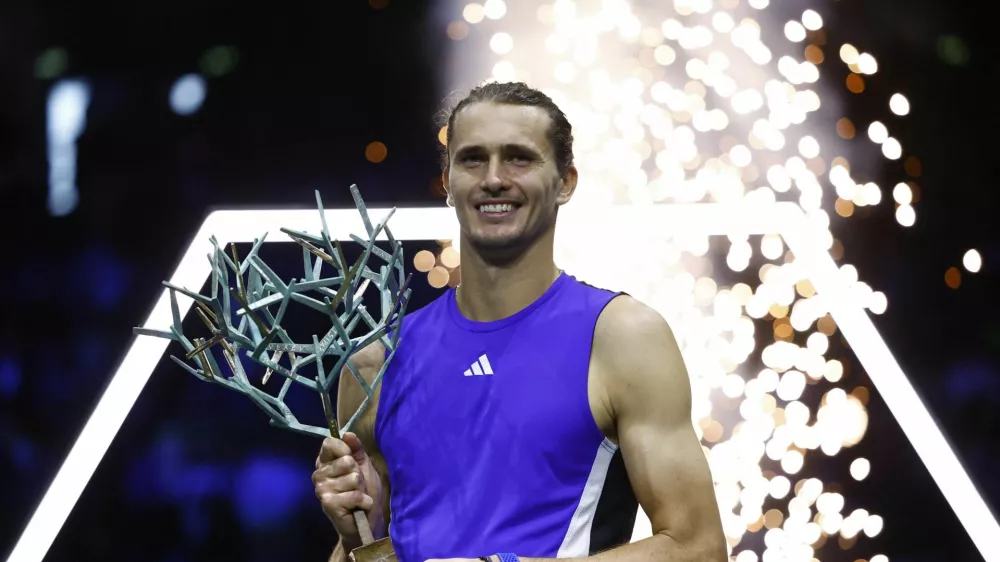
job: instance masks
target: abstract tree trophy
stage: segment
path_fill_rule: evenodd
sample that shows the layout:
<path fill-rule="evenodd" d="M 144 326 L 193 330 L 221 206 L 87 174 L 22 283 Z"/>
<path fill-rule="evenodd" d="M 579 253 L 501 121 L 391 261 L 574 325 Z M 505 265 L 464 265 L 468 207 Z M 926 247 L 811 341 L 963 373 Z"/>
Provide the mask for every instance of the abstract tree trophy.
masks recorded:
<path fill-rule="evenodd" d="M 356 185 L 350 189 L 368 234 L 367 240 L 354 235 L 350 238 L 365 247 L 356 262 L 349 264 L 338 240 L 330 238 L 320 195 L 315 193 L 323 231 L 317 236 L 284 228 L 280 229 L 302 248 L 305 277 L 284 282 L 257 254 L 265 238 L 255 239 L 250 251 L 242 260 L 232 244 L 228 255 L 212 236 L 213 251 L 208 257 L 212 267 L 211 288 L 208 296 L 163 282 L 169 290 L 173 324 L 165 331 L 134 327 L 135 334 L 165 338 L 180 343 L 195 367 L 171 354 L 171 359 L 197 378 L 244 394 L 269 416 L 271 425 L 309 435 L 343 437 L 369 405 L 382 377 L 393 359 L 401 337 L 401 328 L 410 295 L 409 276 L 404 277 L 403 246 L 393 238 L 387 224 L 395 209 L 373 227 Z M 310 308 L 329 318 L 332 327 L 320 338 L 313 334 L 311 342 L 295 343 L 281 323 L 293 302 Z M 329 392 L 345 368 L 352 374 L 367 396 L 341 428 Z M 326 428 L 301 423 L 284 401 L 293 383 L 318 393 L 326 421 Z M 352 355 L 377 340 L 388 350 L 387 360 L 369 385 L 352 362 Z M 190 337 L 184 333 L 177 300 L 177 292 L 194 300 L 196 313 L 211 335 L 206 338 Z M 361 299 L 371 284 L 380 292 L 380 314 L 377 320 L 369 313 Z M 258 388 L 249 380 L 241 355 L 266 368 Z M 354 513 L 365 545 L 361 550 L 376 547 L 363 512 Z M 262 389 L 274 373 L 285 379 L 276 395 Z M 232 376 L 226 377 L 212 352 L 218 345 Z M 384 232 L 391 249 L 388 253 L 375 245 L 376 238 Z M 367 334 L 351 337 L 361 322 L 368 328 Z M 368 265 L 376 257 L 384 262 L 376 270 Z M 303 375 L 303 367 L 314 366 L 315 376 Z M 382 544 L 378 550 L 391 553 L 391 544 Z M 324 276 L 324 269 L 332 270 L 332 276 Z"/>

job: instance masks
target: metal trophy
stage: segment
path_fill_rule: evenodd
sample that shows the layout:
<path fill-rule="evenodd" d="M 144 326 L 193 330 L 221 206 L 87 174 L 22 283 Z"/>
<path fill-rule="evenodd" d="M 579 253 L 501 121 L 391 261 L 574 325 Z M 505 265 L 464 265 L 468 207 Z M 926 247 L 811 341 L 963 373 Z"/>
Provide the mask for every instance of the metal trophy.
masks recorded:
<path fill-rule="evenodd" d="M 268 415 L 272 426 L 322 438 L 335 435 L 342 438 L 368 406 L 396 352 L 410 293 L 410 276 L 404 276 L 402 245 L 392 236 L 387 224 L 395 209 L 373 227 L 356 185 L 350 189 L 367 231 L 367 239 L 352 235 L 351 239 L 365 247 L 359 259 L 349 265 L 339 241 L 330 238 L 319 193 L 316 197 L 323 228 L 319 236 L 288 229 L 280 229 L 302 248 L 304 277 L 286 282 L 257 255 L 265 238 L 255 240 L 249 253 L 241 259 L 233 244 L 228 255 L 212 236 L 213 252 L 208 258 L 212 266 L 211 288 L 208 296 L 163 282 L 169 290 L 173 325 L 166 331 L 134 327 L 135 334 L 165 338 L 180 343 L 195 367 L 172 355 L 170 359 L 198 378 L 243 394 Z M 304 305 L 328 317 L 332 327 L 320 338 L 313 334 L 311 342 L 296 343 L 280 324 L 291 304 Z M 363 388 L 367 396 L 344 426 L 340 428 L 329 392 L 345 367 Z M 295 383 L 318 393 L 327 425 L 320 427 L 301 423 L 285 403 L 285 395 Z M 355 562 L 388 562 L 397 560 L 389 537 L 375 541 L 364 513 L 360 510 L 353 513 L 364 545 L 349 554 Z M 367 384 L 351 360 L 353 354 L 378 339 L 390 353 L 371 385 Z M 206 337 L 190 337 L 183 332 L 177 292 L 193 299 L 196 313 L 210 334 Z M 373 284 L 380 293 L 380 315 L 375 319 L 362 303 L 362 295 Z M 267 368 L 258 386 L 250 381 L 241 361 L 245 357 Z M 263 390 L 273 373 L 284 379 L 277 394 Z M 376 238 L 384 232 L 391 250 L 387 252 L 375 246 Z M 219 350 L 229 368 L 228 378 L 214 355 Z M 368 333 L 352 337 L 362 322 Z M 303 373 L 303 367 L 314 365 L 312 376 Z M 384 262 L 376 269 L 369 264 L 376 258 Z"/>

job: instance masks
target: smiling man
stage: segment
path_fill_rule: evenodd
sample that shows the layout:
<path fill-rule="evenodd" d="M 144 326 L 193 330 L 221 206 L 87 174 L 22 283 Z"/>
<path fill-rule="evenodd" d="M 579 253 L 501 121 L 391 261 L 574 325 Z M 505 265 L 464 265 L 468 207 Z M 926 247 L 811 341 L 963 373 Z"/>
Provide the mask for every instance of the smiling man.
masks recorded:
<path fill-rule="evenodd" d="M 361 542 L 351 512 L 364 509 L 376 538 L 389 534 L 401 562 L 423 562 L 436 559 L 484 559 L 504 561 L 590 557 L 601 562 L 723 562 L 728 556 L 710 471 L 692 425 L 690 383 L 675 337 L 660 314 L 624 294 L 593 287 L 558 269 L 553 258 L 557 212 L 572 197 L 578 182 L 573 160 L 571 124 L 549 97 L 521 83 L 489 83 L 474 89 L 449 115 L 443 179 L 461 227 L 462 283 L 407 318 L 402 342 L 371 407 L 354 434 L 324 441 L 313 476 L 317 496 L 342 539 L 330 559 L 339 562 Z M 339 408 L 342 417 L 355 411 L 365 396 L 351 375 L 341 377 Z M 371 381 L 385 359 L 385 349 L 374 343 L 356 356 L 360 372 Z M 652 537 L 629 544 L 638 503 L 650 517 Z"/>

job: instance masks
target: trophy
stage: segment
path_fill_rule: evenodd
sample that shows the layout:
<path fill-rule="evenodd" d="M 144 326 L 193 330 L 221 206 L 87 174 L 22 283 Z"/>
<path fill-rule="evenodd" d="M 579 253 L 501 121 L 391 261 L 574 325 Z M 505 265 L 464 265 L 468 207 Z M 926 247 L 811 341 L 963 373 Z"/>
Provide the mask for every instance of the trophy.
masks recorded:
<path fill-rule="evenodd" d="M 302 248 L 304 278 L 285 281 L 257 255 L 265 237 L 256 239 L 247 255 L 241 259 L 233 244 L 228 255 L 212 236 L 213 251 L 208 257 L 213 269 L 209 296 L 163 282 L 169 291 L 173 323 L 167 331 L 134 328 L 135 334 L 165 338 L 181 344 L 193 366 L 171 354 L 172 360 L 200 380 L 217 384 L 246 396 L 268 415 L 271 426 L 318 437 L 336 436 L 342 438 L 365 411 L 394 356 L 401 337 L 401 329 L 410 294 L 410 276 L 404 276 L 402 245 L 393 238 L 387 224 L 395 209 L 373 227 L 356 185 L 350 190 L 367 232 L 367 240 L 353 234 L 350 238 L 365 248 L 355 262 L 350 265 L 338 240 L 331 240 L 318 190 L 315 195 L 323 229 L 318 236 L 285 228 L 280 229 Z M 310 342 L 294 342 L 281 323 L 290 305 L 303 305 L 329 318 L 331 328 L 321 337 L 313 335 Z M 346 367 L 364 390 L 367 397 L 341 428 L 329 392 Z M 389 537 L 375 541 L 363 510 L 354 513 L 363 544 L 349 554 L 354 562 L 394 562 L 396 558 Z M 324 427 L 302 424 L 286 404 L 286 394 L 295 383 L 318 393 L 326 423 Z M 352 354 L 378 340 L 388 349 L 387 360 L 369 385 L 351 361 Z M 190 337 L 184 333 L 177 300 L 177 292 L 193 299 L 196 313 L 208 332 L 207 337 Z M 372 284 L 379 293 L 380 314 L 374 318 L 361 299 Z M 252 382 L 242 364 L 245 357 L 266 368 L 259 385 Z M 284 379 L 276 393 L 263 390 L 274 373 Z M 376 238 L 384 232 L 390 251 L 375 246 Z M 229 369 L 228 378 L 221 368 L 215 354 L 220 353 Z M 380 259 L 377 270 L 369 263 Z"/>

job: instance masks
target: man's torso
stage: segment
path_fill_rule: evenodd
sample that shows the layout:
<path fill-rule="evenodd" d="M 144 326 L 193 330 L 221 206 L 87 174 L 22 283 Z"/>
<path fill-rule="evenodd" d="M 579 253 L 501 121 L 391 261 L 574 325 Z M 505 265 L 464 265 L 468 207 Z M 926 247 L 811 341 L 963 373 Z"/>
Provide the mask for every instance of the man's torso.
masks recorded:
<path fill-rule="evenodd" d="M 477 557 L 500 551 L 514 551 L 523 556 L 548 557 L 584 556 L 629 540 L 637 508 L 617 445 L 607 437 L 615 434 L 601 377 L 591 376 L 591 347 L 598 316 L 616 294 L 588 286 L 564 274 L 536 303 L 508 319 L 486 323 L 471 322 L 458 313 L 453 291 L 404 320 L 401 345 L 383 380 L 374 433 L 390 474 L 392 519 L 390 533 L 401 561 L 441 557 Z"/>

